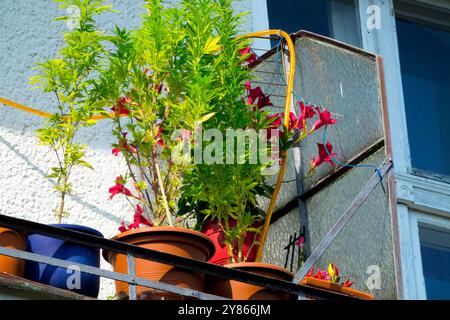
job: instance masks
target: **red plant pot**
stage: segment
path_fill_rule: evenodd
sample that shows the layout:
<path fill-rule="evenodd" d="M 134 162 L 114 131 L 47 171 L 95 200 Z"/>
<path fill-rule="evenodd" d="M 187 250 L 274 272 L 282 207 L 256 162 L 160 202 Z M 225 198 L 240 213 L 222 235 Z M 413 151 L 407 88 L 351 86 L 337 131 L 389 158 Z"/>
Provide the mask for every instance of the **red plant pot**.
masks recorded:
<path fill-rule="evenodd" d="M 220 225 L 217 221 L 211 221 L 204 225 L 201 232 L 213 241 L 215 248 L 215 253 L 211 259 L 207 262 L 219 265 L 224 265 L 230 263 L 229 250 L 228 246 L 224 243 L 225 237 L 224 231 Z M 246 262 L 253 262 L 256 260 L 256 256 L 258 248 L 258 245 L 254 243 L 259 240 L 259 234 L 255 232 L 247 232 L 244 239 L 243 249 L 242 252 L 244 257 L 247 257 Z M 236 221 L 229 219 L 229 226 L 232 228 L 236 226 Z M 257 223 L 252 226 L 258 228 L 263 225 L 261 223 Z M 235 256 L 237 256 L 237 252 L 234 252 Z M 235 245 L 237 248 L 237 239 Z"/>

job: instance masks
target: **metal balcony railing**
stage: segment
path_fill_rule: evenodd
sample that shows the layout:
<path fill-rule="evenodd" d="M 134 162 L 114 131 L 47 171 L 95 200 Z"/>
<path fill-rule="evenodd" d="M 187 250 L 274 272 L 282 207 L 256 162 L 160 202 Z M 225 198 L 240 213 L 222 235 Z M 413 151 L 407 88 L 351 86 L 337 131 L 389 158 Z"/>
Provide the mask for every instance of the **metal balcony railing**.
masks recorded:
<path fill-rule="evenodd" d="M 137 300 L 136 286 L 141 286 L 177 294 L 187 297 L 196 298 L 202 300 L 228 300 L 224 297 L 217 296 L 198 291 L 160 282 L 140 278 L 135 276 L 134 262 L 135 258 L 145 259 L 166 264 L 220 278 L 234 280 L 267 288 L 275 291 L 287 293 L 297 297 L 301 300 L 306 298 L 311 299 L 355 299 L 344 295 L 267 277 L 243 271 L 177 256 L 171 254 L 143 248 L 129 244 L 62 228 L 55 227 L 21 219 L 0 215 L 0 226 L 28 233 L 39 234 L 96 248 L 127 255 L 128 274 L 119 273 L 82 264 L 77 264 L 81 272 L 128 283 L 129 287 L 129 300 Z M 59 259 L 23 251 L 0 247 L 0 255 L 4 255 L 64 268 L 72 268 L 75 263 Z"/>

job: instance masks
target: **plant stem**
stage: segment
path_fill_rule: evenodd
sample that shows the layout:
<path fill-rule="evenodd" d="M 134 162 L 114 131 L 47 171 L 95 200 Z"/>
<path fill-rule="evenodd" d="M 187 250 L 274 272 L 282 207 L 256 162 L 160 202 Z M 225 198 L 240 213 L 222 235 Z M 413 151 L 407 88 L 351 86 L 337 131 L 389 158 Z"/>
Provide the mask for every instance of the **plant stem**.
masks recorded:
<path fill-rule="evenodd" d="M 65 200 L 66 192 L 66 188 L 68 179 L 67 175 L 65 175 L 63 181 L 63 189 L 61 193 L 61 197 L 59 209 L 57 213 L 57 223 L 60 224 L 61 224 L 63 215 L 64 213 Z"/>
<path fill-rule="evenodd" d="M 170 226 L 173 226 L 173 221 L 170 212 L 166 197 L 165 191 L 164 190 L 164 186 L 161 177 L 158 163 L 156 161 L 155 164 L 155 168 L 159 185 L 159 186 L 161 190 L 161 194 L 163 201 L 164 206 L 166 213 L 167 219 Z"/>

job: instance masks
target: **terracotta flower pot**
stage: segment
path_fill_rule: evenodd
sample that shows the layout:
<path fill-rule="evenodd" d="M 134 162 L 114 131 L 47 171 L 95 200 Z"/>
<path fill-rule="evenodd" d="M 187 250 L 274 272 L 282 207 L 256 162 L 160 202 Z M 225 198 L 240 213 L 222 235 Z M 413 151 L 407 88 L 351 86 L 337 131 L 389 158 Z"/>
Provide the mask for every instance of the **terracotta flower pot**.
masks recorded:
<path fill-rule="evenodd" d="M 24 235 L 20 233 L 10 229 L 0 227 L 0 246 L 12 249 L 20 250 L 25 251 L 26 247 L 26 240 Z M 0 273 L 9 273 L 7 274 L 23 277 L 24 273 L 24 266 L 25 264 L 24 260 L 19 259 L 11 257 L 0 255 Z"/>
<path fill-rule="evenodd" d="M 360 291 L 348 287 L 344 287 L 341 285 L 336 283 L 332 283 L 328 281 L 314 278 L 312 277 L 305 277 L 301 282 L 301 284 L 327 290 L 336 292 L 347 295 L 366 300 L 374 300 L 374 296 L 370 294 Z"/>
<path fill-rule="evenodd" d="M 133 230 L 121 233 L 111 239 L 121 241 L 148 249 L 155 250 L 183 257 L 206 262 L 214 253 L 214 246 L 210 239 L 198 232 L 188 229 L 173 227 L 159 227 L 155 228 L 146 228 Z M 158 281 L 186 288 L 202 291 L 204 290 L 204 274 L 189 271 L 169 265 L 142 259 L 135 259 L 135 270 L 136 276 L 154 281 Z M 174 294 L 140 286 L 138 286 L 137 291 L 138 299 L 143 300 L 182 300 L 184 297 Z M 128 274 L 126 255 L 118 254 L 112 252 L 104 251 L 103 256 L 113 267 L 113 271 Z M 119 299 L 128 299 L 128 283 L 116 281 L 116 293 Z"/>
<path fill-rule="evenodd" d="M 233 280 L 229 280 L 211 277 L 207 280 L 209 291 L 209 293 L 221 296 L 235 300 L 290 300 L 290 295 L 286 293 L 277 292 L 258 286 Z M 292 281 L 294 275 L 285 269 L 275 265 L 252 262 L 227 264 L 226 267 L 240 270 L 264 276 L 286 281 Z"/>
<path fill-rule="evenodd" d="M 225 234 L 220 225 L 217 221 L 210 221 L 204 225 L 202 229 L 202 233 L 209 237 L 213 241 L 215 248 L 215 253 L 213 257 L 207 262 L 219 265 L 224 265 L 230 263 L 229 255 L 229 251 L 228 246 L 226 246 L 224 242 L 225 238 Z M 259 234 L 252 232 L 247 232 L 244 241 L 242 252 L 245 257 L 247 257 L 246 262 L 255 262 L 258 246 L 254 245 L 259 239 Z M 234 227 L 236 224 L 236 220 L 229 220 L 230 227 Z M 261 226 L 261 222 L 253 226 L 257 228 Z M 237 240 L 236 245 L 237 247 Z"/>

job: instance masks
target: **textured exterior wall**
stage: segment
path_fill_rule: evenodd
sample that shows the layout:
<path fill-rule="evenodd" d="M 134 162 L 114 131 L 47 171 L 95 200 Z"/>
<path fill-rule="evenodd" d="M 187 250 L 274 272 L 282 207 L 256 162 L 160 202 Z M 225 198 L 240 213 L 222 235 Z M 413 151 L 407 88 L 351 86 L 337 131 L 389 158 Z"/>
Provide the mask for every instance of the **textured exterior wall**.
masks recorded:
<path fill-rule="evenodd" d="M 51 57 L 62 44 L 62 33 L 67 27 L 63 22 L 51 22 L 52 18 L 66 14 L 50 0 L 1 0 L 0 5 L 0 96 L 51 113 L 55 105 L 53 96 L 44 94 L 37 90 L 30 90 L 28 78 L 33 75 L 33 64 Z M 56 223 L 52 212 L 58 202 L 52 183 L 45 177 L 55 160 L 45 147 L 38 146 L 34 133 L 44 123 L 42 118 L 0 105 L 0 214 L 13 216 L 43 223 Z M 124 218 L 130 219 L 129 208 L 123 199 L 108 200 L 108 188 L 113 185 L 116 176 L 124 171 L 125 165 L 111 154 L 111 146 L 113 139 L 110 132 L 111 121 L 103 121 L 92 127 L 81 131 L 78 140 L 89 144 L 88 161 L 96 170 L 80 169 L 73 175 L 74 195 L 67 200 L 67 208 L 71 215 L 63 222 L 86 225 L 98 229 L 107 237 L 115 235 L 120 221 Z M 105 2 L 113 4 L 120 13 L 107 13 L 97 21 L 103 30 L 111 30 L 115 23 L 127 27 L 136 26 L 145 10 L 142 6 L 143 1 L 116 0 Z M 114 294 L 113 281 L 102 279 L 101 292 L 100 297 L 104 298 Z M 250 1 L 236 2 L 236 11 L 248 11 L 251 6 Z M 250 30 L 251 15 L 244 26 Z M 102 258 L 102 267 L 110 267 Z"/>

